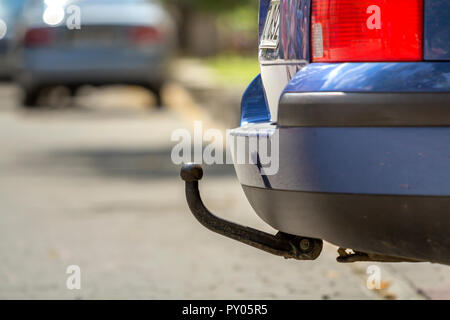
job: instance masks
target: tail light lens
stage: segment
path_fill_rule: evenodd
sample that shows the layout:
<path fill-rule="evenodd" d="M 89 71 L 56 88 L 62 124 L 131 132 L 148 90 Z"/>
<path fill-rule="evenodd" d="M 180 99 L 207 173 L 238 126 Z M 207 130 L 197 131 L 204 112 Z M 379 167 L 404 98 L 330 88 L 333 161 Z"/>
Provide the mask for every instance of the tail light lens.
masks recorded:
<path fill-rule="evenodd" d="M 36 29 L 31 29 L 26 32 L 24 39 L 24 43 L 26 47 L 38 47 L 50 45 L 53 42 L 54 34 L 53 30 L 50 28 L 34 28 Z"/>
<path fill-rule="evenodd" d="M 155 27 L 146 26 L 144 27 L 135 27 L 131 29 L 131 40 L 136 44 L 142 45 L 155 43 L 161 41 L 163 37 L 163 34 L 161 30 Z"/>
<path fill-rule="evenodd" d="M 423 0 L 312 0 L 312 29 L 311 34 L 312 60 L 316 62 L 377 61 L 417 61 L 423 59 Z"/>

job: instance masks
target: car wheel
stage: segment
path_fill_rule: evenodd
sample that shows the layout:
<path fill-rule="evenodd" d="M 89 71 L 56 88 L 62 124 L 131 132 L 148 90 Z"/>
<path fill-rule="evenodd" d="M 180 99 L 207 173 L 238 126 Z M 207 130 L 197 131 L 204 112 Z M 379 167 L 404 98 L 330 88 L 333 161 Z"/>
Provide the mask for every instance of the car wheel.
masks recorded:
<path fill-rule="evenodd" d="M 26 88 L 28 89 L 24 89 L 22 100 L 22 106 L 26 108 L 35 108 L 39 107 L 38 102 L 39 97 L 41 92 L 41 88 Z"/>
<path fill-rule="evenodd" d="M 73 98 L 76 96 L 80 88 L 81 87 L 74 85 L 70 85 L 72 86 L 67 86 L 67 88 L 69 92 L 70 97 Z"/>

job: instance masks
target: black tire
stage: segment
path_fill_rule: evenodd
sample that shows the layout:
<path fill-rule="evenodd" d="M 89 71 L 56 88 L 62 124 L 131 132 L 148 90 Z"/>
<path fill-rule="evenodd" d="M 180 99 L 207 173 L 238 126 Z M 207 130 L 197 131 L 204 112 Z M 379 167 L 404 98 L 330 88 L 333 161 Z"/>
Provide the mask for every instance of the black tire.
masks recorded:
<path fill-rule="evenodd" d="M 23 90 L 22 105 L 25 108 L 39 108 L 38 101 L 41 91 L 41 88 L 28 88 Z"/>
<path fill-rule="evenodd" d="M 74 98 L 77 94 L 80 88 L 80 86 L 74 85 L 70 85 L 72 86 L 67 86 L 68 91 L 69 89 L 69 94 L 71 98 Z"/>
<path fill-rule="evenodd" d="M 156 107 L 157 109 L 161 109 L 163 108 L 162 89 L 162 85 L 156 85 L 158 86 L 152 85 L 147 88 L 154 94 L 155 98 Z"/>

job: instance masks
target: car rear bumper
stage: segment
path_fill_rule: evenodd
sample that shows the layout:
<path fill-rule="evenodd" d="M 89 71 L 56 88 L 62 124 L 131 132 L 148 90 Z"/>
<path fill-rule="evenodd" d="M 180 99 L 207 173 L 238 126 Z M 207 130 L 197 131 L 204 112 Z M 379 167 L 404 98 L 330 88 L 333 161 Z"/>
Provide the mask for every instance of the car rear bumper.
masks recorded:
<path fill-rule="evenodd" d="M 6 59 L 7 59 L 6 55 L 0 54 L 0 79 L 8 78 L 11 74 L 11 69 L 9 64 L 7 63 Z"/>
<path fill-rule="evenodd" d="M 22 73 L 16 78 L 21 86 L 26 87 L 62 85 L 99 85 L 122 84 L 141 85 L 145 86 L 150 85 L 161 85 L 166 79 L 166 74 L 159 72 L 153 72 L 149 69 L 122 69 L 120 70 L 90 70 L 64 71 L 59 70 L 47 71 L 34 71 L 28 70 Z"/>
<path fill-rule="evenodd" d="M 248 147 L 250 138 L 257 132 L 260 140 L 268 139 L 273 146 L 276 132 L 279 149 L 279 170 L 273 175 L 263 175 L 260 165 L 235 163 L 235 169 L 249 201 L 259 216 L 271 226 L 283 232 L 296 235 L 323 239 L 340 246 L 364 252 L 376 253 L 426 261 L 450 263 L 450 160 L 450 126 L 426 127 L 282 127 L 264 123 L 245 126 L 232 131 L 230 136 L 245 138 Z"/>

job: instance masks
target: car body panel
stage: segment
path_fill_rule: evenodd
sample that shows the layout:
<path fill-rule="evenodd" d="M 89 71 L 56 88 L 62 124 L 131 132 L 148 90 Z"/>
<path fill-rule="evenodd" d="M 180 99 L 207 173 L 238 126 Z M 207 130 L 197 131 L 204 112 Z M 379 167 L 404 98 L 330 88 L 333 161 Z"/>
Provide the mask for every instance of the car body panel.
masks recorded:
<path fill-rule="evenodd" d="M 277 48 L 260 48 L 259 59 L 263 65 L 285 61 L 287 62 L 310 61 L 310 46 L 309 42 L 310 18 L 310 0 L 293 0 L 291 1 L 282 1 L 280 7 L 280 12 L 279 39 Z M 267 12 L 265 14 L 261 13 L 260 18 L 260 35 L 266 23 Z M 261 1 L 262 10 L 268 11 L 270 1 Z"/>
<path fill-rule="evenodd" d="M 435 196 L 450 196 L 450 144 L 450 127 L 344 127 L 340 128 L 304 127 L 281 128 L 267 123 L 241 127 L 232 131 L 232 136 L 248 137 L 257 128 L 259 136 L 272 137 L 274 129 L 278 129 L 279 149 L 279 172 L 263 179 L 259 166 L 250 164 L 236 164 L 235 168 L 241 184 L 255 187 L 294 191 L 361 194 Z"/>
<path fill-rule="evenodd" d="M 450 148 L 450 127 L 386 128 L 280 128 L 275 125 L 261 123 L 242 127 L 232 131 L 230 136 L 244 138 L 248 147 L 250 137 L 257 135 L 259 140 L 270 140 L 272 145 L 277 131 L 280 157 L 279 170 L 275 175 L 265 175 L 259 164 L 235 164 L 236 173 L 250 203 L 260 217 L 275 229 L 289 234 L 322 239 L 342 247 L 361 251 L 434 262 L 450 263 L 449 247 L 450 243 L 448 210 L 450 206 Z"/>
<path fill-rule="evenodd" d="M 252 123 L 266 122 L 270 121 L 270 114 L 268 105 L 262 82 L 261 75 L 258 75 L 252 82 L 249 86 L 245 92 L 242 100 L 241 111 L 241 125 Z"/>
<path fill-rule="evenodd" d="M 425 43 L 424 54 L 425 60 L 450 60 L 450 21 L 449 17 L 450 11 L 450 1 L 446 0 L 425 0 L 425 36 L 424 34 Z"/>
<path fill-rule="evenodd" d="M 261 74 L 271 114 L 271 121 L 277 121 L 277 108 L 280 96 L 285 87 L 297 72 L 309 62 L 310 57 L 309 40 L 310 18 L 310 0 L 294 0 L 292 1 L 282 1 L 280 8 L 280 31 L 278 47 L 270 49 L 262 48 L 259 51 L 259 59 L 261 66 Z M 266 22 L 266 14 L 262 13 L 260 16 L 260 35 Z M 270 1 L 263 0 L 261 3 L 262 10 L 268 11 Z"/>
<path fill-rule="evenodd" d="M 173 22 L 160 4 L 149 1 L 90 0 L 67 1 L 65 5 L 78 4 L 81 10 L 81 30 L 71 30 L 66 27 L 65 23 L 51 28 L 54 39 L 52 43 L 36 47 L 17 46 L 17 80 L 24 88 L 30 88 L 47 85 L 120 84 L 138 84 L 158 88 L 163 84 L 167 77 L 168 62 L 174 49 L 174 35 Z M 23 34 L 27 30 L 35 28 L 48 27 L 42 20 L 42 15 L 46 7 L 41 0 L 28 7 L 22 21 Z M 162 32 L 162 38 L 145 44 L 132 42 L 130 35 L 133 27 L 154 27 Z"/>
<path fill-rule="evenodd" d="M 450 91 L 450 63 L 444 62 L 406 62 L 402 63 L 311 63 L 297 73 L 285 88 L 283 92 L 401 92 L 446 92 Z"/>
<path fill-rule="evenodd" d="M 82 25 L 88 26 L 91 25 L 121 25 L 125 26 L 130 25 L 146 25 L 150 26 L 163 23 L 171 23 L 170 19 L 167 14 L 160 5 L 156 2 L 141 0 L 124 0 L 120 1 L 116 0 L 67 0 L 61 1 L 66 8 L 71 5 L 75 5 L 79 7 L 81 12 Z M 48 26 L 42 19 L 46 6 L 43 0 L 36 0 L 28 6 L 23 18 L 26 20 L 28 27 L 43 27 Z"/>
<path fill-rule="evenodd" d="M 133 50 L 121 49 L 115 49 L 113 55 L 109 49 L 98 48 L 89 50 L 85 49 L 73 50 L 63 50 L 59 51 L 43 49 L 37 49 L 25 53 L 25 64 L 23 70 L 17 75 L 17 79 L 24 87 L 32 87 L 37 84 L 42 85 L 52 85 L 56 84 L 67 85 L 71 84 L 78 85 L 89 84 L 96 85 L 121 83 L 142 85 L 157 84 L 161 83 L 166 78 L 167 74 L 166 65 L 161 63 L 155 63 L 155 61 L 162 61 L 166 59 L 163 55 L 164 50 L 149 50 L 142 52 L 137 52 Z"/>
<path fill-rule="evenodd" d="M 236 173 L 250 203 L 260 217 L 275 229 L 291 234 L 327 240 L 339 246 L 365 252 L 417 260 L 450 264 L 450 211 L 450 127 L 446 110 L 450 88 L 450 62 L 445 62 L 449 43 L 446 32 L 436 32 L 448 27 L 448 1 L 426 0 L 425 59 L 438 61 L 407 62 L 311 63 L 308 49 L 303 51 L 299 43 L 309 47 L 309 15 L 304 16 L 305 22 L 290 24 L 290 28 L 280 27 L 280 43 L 276 51 L 260 50 L 262 88 L 253 84 L 244 96 L 242 103 L 242 114 L 264 114 L 270 106 L 270 121 L 260 122 L 261 118 L 247 117 L 242 119 L 241 127 L 231 131 L 231 137 L 245 139 L 245 154 L 250 154 L 251 137 L 257 137 L 259 143 L 279 147 L 279 170 L 269 176 L 259 162 L 243 164 L 234 157 Z M 358 117 L 336 116 L 339 112 L 339 98 L 344 103 L 353 97 L 357 98 L 356 107 L 365 106 L 365 120 L 358 123 Z M 289 8 L 280 18 L 285 21 L 294 21 L 311 6 L 311 0 L 281 1 Z M 401 117 L 402 112 L 409 112 L 410 95 L 417 98 L 411 105 L 411 112 L 417 111 L 422 100 L 425 114 L 428 110 L 434 119 L 417 116 Z M 279 110 L 292 96 L 289 114 L 279 119 Z M 281 55 L 280 51 L 289 41 L 296 54 Z M 389 111 L 373 118 L 380 121 L 370 122 L 370 112 L 378 112 L 374 109 Z M 304 115 L 297 124 L 291 117 L 296 108 Z M 391 99 L 392 113 L 383 104 L 383 99 Z M 305 99 L 311 99 L 310 94 L 316 103 L 305 109 Z M 261 0 L 261 9 L 268 11 L 269 1 Z M 367 104 L 361 103 L 376 95 L 381 98 Z M 310 111 L 315 106 L 320 106 L 324 111 Z M 390 122 L 392 114 L 397 117 L 396 122 Z M 265 14 L 260 12 L 260 19 L 265 19 Z M 260 35 L 264 25 L 260 20 Z M 444 112 L 440 120 L 438 109 Z M 352 111 L 352 107 L 346 106 L 347 111 Z M 327 116 L 334 118 L 327 122 Z"/>
<path fill-rule="evenodd" d="M 261 218 L 275 229 L 290 234 L 306 237 L 323 239 L 344 249 L 348 248 L 358 252 L 377 254 L 386 257 L 395 257 L 401 261 L 419 261 L 440 263 L 450 265 L 450 257 L 449 250 L 450 244 L 448 210 L 450 206 L 450 197 L 430 197 L 379 195 L 316 193 L 293 191 L 289 191 L 243 186 L 244 191 L 252 206 Z"/>
<path fill-rule="evenodd" d="M 311 0 L 282 1 L 281 12 L 279 47 L 275 50 L 260 49 L 259 58 L 261 65 L 261 72 L 266 94 L 270 108 L 272 121 L 278 121 L 278 102 L 283 92 L 282 88 L 288 85 L 288 90 L 292 91 L 296 89 L 289 83 L 295 75 L 298 79 L 301 75 L 297 73 L 310 63 L 310 20 Z M 450 21 L 448 17 L 449 2 L 445 0 L 425 0 L 424 60 L 449 61 L 450 31 Z M 442 90 L 447 90 L 449 81 L 448 66 L 442 64 L 438 65 L 420 65 L 424 62 L 414 62 L 415 66 L 392 62 L 389 66 L 375 62 L 373 66 L 367 63 L 360 68 L 371 68 L 365 73 L 375 71 L 375 69 L 387 67 L 392 74 L 384 79 L 384 89 L 380 83 L 374 91 L 378 89 L 394 92 L 400 86 L 404 85 L 404 91 L 410 85 L 403 80 L 411 80 L 415 75 L 404 75 L 405 70 L 412 68 L 411 72 L 416 72 L 418 78 L 424 76 L 423 82 L 430 81 L 437 83 L 433 90 L 440 90 L 438 81 L 445 81 Z M 266 19 L 266 15 L 270 1 L 261 0 L 260 33 L 261 35 Z M 371 85 L 367 86 L 359 85 L 356 91 L 372 91 Z M 392 75 L 399 79 L 392 80 L 390 85 L 388 81 Z M 434 84 L 423 83 L 428 88 Z M 345 80 L 345 85 L 353 79 Z M 374 80 L 372 75 L 367 81 Z M 441 76 L 448 77 L 441 80 Z M 311 75 L 304 73 L 305 77 Z M 322 91 L 327 91 L 323 86 Z M 417 86 L 410 89 L 416 90 Z M 445 68 L 441 72 L 439 68 Z M 360 78 L 354 78 L 354 82 Z M 352 67 L 346 63 L 348 68 Z M 387 69 L 384 76 L 388 74 Z M 419 87 L 423 84 L 417 83 Z M 355 70 L 355 75 L 359 70 Z M 389 88 L 391 84 L 395 86 Z M 421 70 L 412 70 L 416 68 Z"/>
<path fill-rule="evenodd" d="M 271 0 L 260 0 L 259 17 L 259 27 L 258 25 L 259 33 L 259 39 L 260 41 L 261 37 L 265 24 L 269 7 L 270 5 Z"/>
<path fill-rule="evenodd" d="M 412 127 L 416 126 L 427 127 L 446 126 L 450 125 L 450 92 L 398 92 L 392 93 L 372 92 L 295 92 L 284 94 L 280 100 L 278 126 L 283 127 Z"/>
<path fill-rule="evenodd" d="M 276 122 L 278 119 L 278 106 L 281 94 L 282 94 L 286 87 L 295 75 L 299 70 L 307 64 L 305 63 L 300 64 L 298 63 L 288 64 L 281 63 L 277 64 L 271 64 L 261 65 L 261 75 L 267 98 L 269 108 L 270 112 L 270 117 L 271 121 Z"/>

